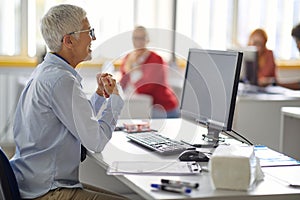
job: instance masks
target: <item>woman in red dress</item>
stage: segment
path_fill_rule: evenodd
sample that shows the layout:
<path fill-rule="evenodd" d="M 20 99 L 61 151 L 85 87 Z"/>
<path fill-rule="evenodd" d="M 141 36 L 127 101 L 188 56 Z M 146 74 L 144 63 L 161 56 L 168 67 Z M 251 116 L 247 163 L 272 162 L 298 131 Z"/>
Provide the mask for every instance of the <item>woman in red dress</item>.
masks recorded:
<path fill-rule="evenodd" d="M 149 41 L 149 38 L 147 30 L 143 26 L 139 26 L 134 29 L 132 37 L 133 43 L 135 49 L 125 57 L 122 63 L 120 68 L 122 76 L 120 83 L 122 87 L 125 92 L 129 92 L 131 88 L 131 90 L 139 94 L 145 94 L 151 96 L 153 101 L 152 112 L 152 118 L 174 118 L 179 117 L 178 105 L 178 101 L 176 96 L 168 84 L 167 79 L 167 68 L 168 66 L 159 55 L 154 52 L 147 49 L 146 47 Z"/>

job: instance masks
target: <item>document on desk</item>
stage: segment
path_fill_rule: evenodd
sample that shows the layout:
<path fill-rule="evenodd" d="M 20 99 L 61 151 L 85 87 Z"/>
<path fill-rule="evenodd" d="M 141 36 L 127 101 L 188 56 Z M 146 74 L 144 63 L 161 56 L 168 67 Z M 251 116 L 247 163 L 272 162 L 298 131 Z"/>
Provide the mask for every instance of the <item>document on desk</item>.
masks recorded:
<path fill-rule="evenodd" d="M 112 175 L 136 174 L 161 175 L 192 175 L 199 174 L 201 171 L 201 167 L 197 162 L 193 162 L 165 161 L 154 162 L 146 161 L 114 161 L 107 171 L 107 174 Z"/>
<path fill-rule="evenodd" d="M 292 187 L 295 187 L 300 188 L 300 166 L 284 166 L 280 167 L 271 167 L 263 168 L 263 172 L 275 178 L 283 183 L 283 184 L 288 185 Z"/>
<path fill-rule="evenodd" d="M 260 160 L 260 165 L 263 167 L 282 166 L 287 166 L 300 165 L 300 161 L 273 150 L 265 146 L 261 145 L 258 145 L 254 147 L 255 154 Z"/>

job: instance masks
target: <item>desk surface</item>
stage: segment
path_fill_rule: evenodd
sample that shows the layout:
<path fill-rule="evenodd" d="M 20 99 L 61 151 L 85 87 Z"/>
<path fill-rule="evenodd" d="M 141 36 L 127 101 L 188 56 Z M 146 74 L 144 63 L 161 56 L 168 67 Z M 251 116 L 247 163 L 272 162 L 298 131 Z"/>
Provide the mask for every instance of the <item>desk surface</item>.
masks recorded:
<path fill-rule="evenodd" d="M 281 112 L 288 116 L 294 117 L 295 118 L 299 118 L 300 120 L 300 107 L 282 107 L 281 111 L 283 111 Z"/>
<path fill-rule="evenodd" d="M 251 101 L 287 101 L 300 100 L 300 91 L 296 90 L 293 90 L 278 86 L 274 86 L 260 87 L 257 86 L 240 83 L 239 86 L 238 95 L 238 99 L 241 99 Z"/>
<path fill-rule="evenodd" d="M 287 182 L 284 181 L 285 176 L 277 178 L 273 176 L 278 172 L 282 174 L 289 171 L 290 167 L 278 167 L 276 168 L 263 168 L 265 175 L 264 181 L 257 183 L 254 189 L 247 191 L 215 190 L 212 185 L 209 172 L 203 172 L 199 175 L 185 176 L 173 176 L 141 175 L 120 175 L 116 177 L 145 199 L 185 199 L 189 198 L 196 199 L 241 199 L 247 199 L 247 197 L 254 199 L 300 199 L 300 189 L 289 187 Z M 149 150 L 136 145 L 128 141 L 124 132 L 114 132 L 111 140 L 104 149 L 102 153 L 93 153 L 89 152 L 89 156 L 97 162 L 102 167 L 107 168 L 114 161 L 164 161 L 176 159 L 178 155 L 168 156 L 162 156 Z M 201 127 L 180 119 L 162 119 L 160 120 L 151 120 L 151 127 L 156 129 L 162 134 L 166 135 L 171 138 L 182 139 L 195 143 L 206 130 L 205 128 Z M 177 180 L 193 182 L 198 182 L 200 186 L 199 190 L 195 190 L 188 196 L 158 191 L 153 191 L 150 186 L 151 183 L 159 183 L 161 178 L 167 178 Z M 293 167 L 293 172 L 292 177 L 298 176 L 298 180 L 300 180 L 300 167 Z M 118 122 L 121 123 L 126 122 L 123 120 Z M 207 163 L 202 163 L 202 165 L 207 165 Z"/>

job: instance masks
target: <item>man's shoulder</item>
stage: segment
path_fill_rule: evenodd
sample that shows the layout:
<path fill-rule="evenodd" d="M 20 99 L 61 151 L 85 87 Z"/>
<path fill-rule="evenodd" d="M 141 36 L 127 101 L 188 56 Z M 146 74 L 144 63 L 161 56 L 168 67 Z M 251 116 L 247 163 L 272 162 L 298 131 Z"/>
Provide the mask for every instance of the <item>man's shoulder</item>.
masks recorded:
<path fill-rule="evenodd" d="M 70 71 L 66 70 L 61 66 L 56 64 L 49 64 L 45 63 L 41 65 L 40 64 L 36 77 L 39 81 L 44 82 L 50 82 L 54 83 L 58 81 L 58 80 L 65 79 L 68 77 L 72 78 L 73 79 L 75 78 Z"/>

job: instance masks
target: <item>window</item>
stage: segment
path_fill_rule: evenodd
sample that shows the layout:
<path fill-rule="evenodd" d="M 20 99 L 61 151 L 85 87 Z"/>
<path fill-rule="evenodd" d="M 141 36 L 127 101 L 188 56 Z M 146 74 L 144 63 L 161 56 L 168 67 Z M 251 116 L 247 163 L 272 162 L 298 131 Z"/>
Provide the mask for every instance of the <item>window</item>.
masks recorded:
<path fill-rule="evenodd" d="M 214 49 L 226 49 L 235 46 L 246 46 L 248 42 L 248 38 L 251 32 L 257 28 L 262 28 L 268 33 L 268 38 L 267 47 L 274 51 L 275 58 L 285 59 L 298 58 L 299 54 L 296 45 L 291 36 L 291 31 L 293 27 L 300 22 L 300 16 L 298 9 L 300 6 L 300 0 L 287 1 L 283 0 L 226 0 L 222 1 L 214 0 L 178 0 L 177 13 L 177 32 L 182 34 L 190 38 L 203 48 Z"/>
<path fill-rule="evenodd" d="M 70 1 L 64 0 L 59 0 L 55 1 L 51 0 L 40 1 L 36 0 L 34 4 L 30 4 L 37 12 L 36 17 L 32 17 L 30 24 L 34 24 L 34 28 L 30 29 L 31 33 L 29 35 L 36 36 L 36 43 L 41 46 L 41 44 L 45 46 L 45 44 L 40 32 L 40 21 L 44 14 L 53 6 L 63 3 L 67 3 L 79 6 L 85 9 L 91 25 L 95 29 L 96 37 L 96 41 L 93 42 L 92 46 L 93 50 L 107 40 L 111 38 L 117 34 L 126 31 L 132 30 L 133 26 L 134 8 L 133 4 L 135 0 L 109 0 L 111 1 L 103 0 L 95 0 L 91 1 L 75 0 Z M 34 52 L 36 47 L 32 45 L 28 52 Z M 31 44 L 35 44 L 33 37 Z"/>
<path fill-rule="evenodd" d="M 1 5 L 0 8 L 0 27 L 1 31 L 0 38 L 0 55 L 7 55 L 11 56 L 13 55 L 20 54 L 21 52 L 21 30 L 20 32 L 21 24 L 21 15 L 20 17 L 21 9 L 21 0 L 13 0 L 15 1 L 7 0 L 0 0 Z"/>
<path fill-rule="evenodd" d="M 216 0 L 178 0 L 177 9 L 177 32 L 184 35 L 193 40 L 202 48 L 207 49 L 226 49 L 227 46 L 231 39 L 233 24 L 233 0 L 224 0 L 220 1 Z"/>
<path fill-rule="evenodd" d="M 40 33 L 40 19 L 49 8 L 60 3 L 69 3 L 81 6 L 87 11 L 91 24 L 95 29 L 97 39 L 93 44 L 92 48 L 96 48 L 114 37 L 133 30 L 134 25 L 142 25 L 148 28 L 173 31 L 172 23 L 175 17 L 176 21 L 176 33 L 185 37 L 186 41 L 191 41 L 185 45 L 187 46 L 197 45 L 203 48 L 214 49 L 225 49 L 237 45 L 243 46 L 247 45 L 248 37 L 251 31 L 256 28 L 261 28 L 265 29 L 269 37 L 267 47 L 274 51 L 275 56 L 282 59 L 299 58 L 299 54 L 294 41 L 290 34 L 293 26 L 300 22 L 300 13 L 297 11 L 300 6 L 300 0 L 263 0 L 177 0 L 177 11 L 176 16 L 173 8 L 175 0 L 91 0 L 87 1 L 83 0 L 30 0 L 26 1 L 18 0 L 0 0 L 1 5 L 0 10 L 0 25 L 2 32 L 0 36 L 0 55 L 9 55 L 34 56 L 40 52 L 40 49 L 46 47 Z M 182 46 L 179 40 L 176 48 L 186 52 L 188 51 L 188 47 Z M 160 38 L 155 38 L 157 41 L 156 45 L 165 40 Z M 169 43 L 172 43 L 172 35 L 167 39 Z"/>
<path fill-rule="evenodd" d="M 299 0 L 288 1 L 282 0 L 267 0 L 263 1 L 259 0 L 238 0 L 238 12 L 237 35 L 237 42 L 241 45 L 247 45 L 248 41 L 248 37 L 253 30 L 257 28 L 262 28 L 266 31 L 268 35 L 268 39 L 267 46 L 269 49 L 273 50 L 276 58 L 284 59 L 297 58 L 299 54 L 294 41 L 291 35 L 291 31 L 294 26 L 300 22 L 300 15 L 298 11 L 300 4 Z"/>
<path fill-rule="evenodd" d="M 92 50 L 99 49 L 99 51 L 95 51 L 96 56 L 93 58 L 102 60 L 105 59 L 114 59 L 119 56 L 121 50 L 120 46 L 125 45 L 128 52 L 128 44 L 132 49 L 131 32 L 135 25 L 142 25 L 148 28 L 159 28 L 170 29 L 170 25 L 172 22 L 172 10 L 170 10 L 170 4 L 172 4 L 173 0 L 166 0 L 162 1 L 156 0 L 92 0 L 88 1 L 80 0 L 74 0 L 70 1 L 66 0 L 56 0 L 58 1 L 48 0 L 42 1 L 36 0 L 29 4 L 28 9 L 36 10 L 31 12 L 32 17 L 29 18 L 32 28 L 29 28 L 29 35 L 37 37 L 32 37 L 29 46 L 28 52 L 31 56 L 33 54 L 29 52 L 35 52 L 35 45 L 37 42 L 38 46 L 45 45 L 39 29 L 40 25 L 40 20 L 45 13 L 52 6 L 62 3 L 68 3 L 82 7 L 87 11 L 88 16 L 91 26 L 95 28 L 96 40 L 92 44 Z M 36 11 L 36 16 L 32 16 Z M 124 50 L 121 54 L 125 54 Z"/>

